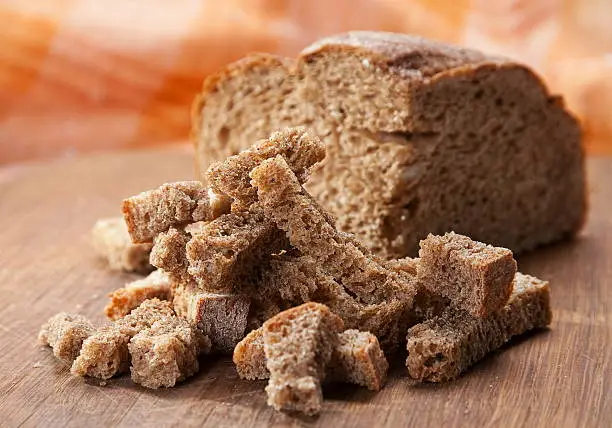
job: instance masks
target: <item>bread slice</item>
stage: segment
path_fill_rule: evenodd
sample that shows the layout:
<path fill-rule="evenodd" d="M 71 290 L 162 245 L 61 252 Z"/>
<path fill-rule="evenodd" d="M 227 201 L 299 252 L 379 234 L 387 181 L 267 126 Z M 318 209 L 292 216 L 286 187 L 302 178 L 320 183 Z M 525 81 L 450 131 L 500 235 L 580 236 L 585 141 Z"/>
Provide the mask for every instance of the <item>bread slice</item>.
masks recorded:
<path fill-rule="evenodd" d="M 299 411 L 309 415 L 319 414 L 322 403 L 321 381 L 325 378 L 326 367 L 338 342 L 338 335 L 343 329 L 343 321 L 323 305 L 311 302 L 285 311 L 265 322 L 263 326 L 264 346 L 267 367 L 271 376 L 266 390 L 268 397 L 268 404 L 279 410 Z"/>
<path fill-rule="evenodd" d="M 228 199 L 220 195 L 210 194 L 204 184 L 198 181 L 186 181 L 184 182 L 166 183 L 156 189 L 148 191 L 124 200 L 122 210 L 129 233 L 134 243 L 150 243 L 156 235 L 167 230 L 171 227 L 175 227 L 198 221 L 211 220 L 224 213 L 229 212 L 230 204 Z"/>
<path fill-rule="evenodd" d="M 440 316 L 411 327 L 408 331 L 407 343 L 408 355 L 406 363 L 410 376 L 421 381 L 438 382 L 448 381 L 455 378 L 488 353 L 500 347 L 512 337 L 532 329 L 545 327 L 550 324 L 552 316 L 550 307 L 549 288 L 548 283 L 517 272 L 513 285 L 513 292 L 507 304 L 501 309 L 485 318 L 474 317 L 466 312 L 450 308 Z"/>
<path fill-rule="evenodd" d="M 585 219 L 585 180 L 579 123 L 566 110 L 561 97 L 551 94 L 537 75 L 527 67 L 514 61 L 412 36 L 372 32 L 353 32 L 320 40 L 293 59 L 261 54 L 244 58 L 208 78 L 193 107 L 193 134 L 199 171 L 203 177 L 209 163 L 239 152 L 279 128 L 302 125 L 323 139 L 328 154 L 305 187 L 336 218 L 340 230 L 352 232 L 376 253 L 388 257 L 416 256 L 419 241 L 429 233 L 442 234 L 450 230 L 518 252 L 574 235 Z"/>
<path fill-rule="evenodd" d="M 149 273 L 153 268 L 149 262 L 149 255 L 152 247 L 150 243 L 144 243 L 138 244 L 132 243 L 127 227 L 122 217 L 100 219 L 96 222 L 91 232 L 93 245 L 97 253 L 107 261 L 108 267 L 112 270 L 143 273 Z"/>
<path fill-rule="evenodd" d="M 116 290 L 109 294 L 110 301 L 105 308 L 105 313 L 108 318 L 115 320 L 123 317 L 139 306 L 146 300 L 156 298 L 160 300 L 170 300 L 172 293 L 172 287 L 171 282 L 167 274 L 163 270 L 159 269 L 154 271 L 146 277 L 129 283 L 124 287 Z"/>
<path fill-rule="evenodd" d="M 48 346 L 52 348 L 54 356 L 65 363 L 71 365 L 78 356 L 84 341 L 90 336 L 95 333 L 95 328 L 89 320 L 80 315 L 61 312 L 52 317 L 42 326 L 38 336 L 38 340 L 41 345 Z"/>
<path fill-rule="evenodd" d="M 350 329 L 338 334 L 338 342 L 333 351 L 327 370 L 327 379 L 334 382 L 344 382 L 364 386 L 371 390 L 380 390 L 385 383 L 388 367 L 388 363 L 376 337 L 372 333 Z M 239 375 L 243 380 L 269 379 L 269 372 L 266 366 L 266 361 L 263 336 L 263 329 L 259 328 L 250 332 L 234 349 L 233 360 Z"/>
<path fill-rule="evenodd" d="M 474 316 L 483 317 L 498 310 L 505 305 L 512 291 L 513 280 L 517 269 L 517 265 L 510 250 L 477 242 L 467 237 L 452 232 L 441 236 L 430 235 L 420 242 L 419 259 L 417 265 L 417 273 L 419 282 L 433 293 L 450 299 L 452 305 L 456 307 L 467 311 Z"/>

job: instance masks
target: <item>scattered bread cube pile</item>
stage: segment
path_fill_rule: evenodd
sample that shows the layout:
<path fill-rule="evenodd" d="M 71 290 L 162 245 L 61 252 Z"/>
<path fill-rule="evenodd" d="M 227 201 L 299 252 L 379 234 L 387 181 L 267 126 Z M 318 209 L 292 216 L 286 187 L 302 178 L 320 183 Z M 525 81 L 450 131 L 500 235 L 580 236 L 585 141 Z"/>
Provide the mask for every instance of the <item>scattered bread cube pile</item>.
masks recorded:
<path fill-rule="evenodd" d="M 185 320 L 176 316 L 169 302 L 155 299 L 145 301 L 123 318 L 118 319 L 112 323 L 97 329 L 82 316 L 60 313 L 53 317 L 42 327 L 39 338 L 41 344 L 50 346 L 57 357 L 71 366 L 71 373 L 76 376 L 87 376 L 104 380 L 129 371 L 134 382 L 149 388 L 170 387 L 197 372 L 199 367 L 198 356 L 210 351 L 210 340 Z"/>
<path fill-rule="evenodd" d="M 276 409 L 318 414 L 322 405 L 321 383 L 325 381 L 347 382 L 376 390 L 383 388 L 388 368 L 387 358 L 404 345 L 408 350 L 407 367 L 409 376 L 423 381 L 440 382 L 454 379 L 485 355 L 521 332 L 547 326 L 551 320 L 548 283 L 519 273 L 511 251 L 481 243 L 451 232 L 441 236 L 430 235 L 420 243 L 419 257 L 384 261 L 366 248 L 353 236 L 338 230 L 333 219 L 303 187 L 312 168 L 325 157 L 325 149 L 320 140 L 299 127 L 277 132 L 242 152 L 208 168 L 208 187 L 199 181 L 170 183 L 124 200 L 123 213 L 132 245 L 150 246 L 150 263 L 159 270 L 114 292 L 104 312 L 115 322 L 97 330 L 80 315 L 57 314 L 41 329 L 40 340 L 52 347 L 57 358 L 72 364 L 72 374 L 107 379 L 130 369 L 133 381 L 149 388 L 168 387 L 198 372 L 198 355 L 213 352 L 232 355 L 238 374 L 243 379 L 268 379 L 268 403 Z M 116 246 L 118 253 L 124 253 L 126 246 Z"/>

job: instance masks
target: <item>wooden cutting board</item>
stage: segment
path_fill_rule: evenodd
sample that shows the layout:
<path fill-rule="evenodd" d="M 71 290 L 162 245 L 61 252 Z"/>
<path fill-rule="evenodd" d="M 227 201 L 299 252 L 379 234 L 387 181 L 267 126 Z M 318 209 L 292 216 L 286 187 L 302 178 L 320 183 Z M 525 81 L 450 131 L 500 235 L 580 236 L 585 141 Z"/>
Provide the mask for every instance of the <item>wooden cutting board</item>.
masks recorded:
<path fill-rule="evenodd" d="M 591 197 L 589 221 L 579 239 L 539 250 L 519 258 L 519 270 L 551 281 L 554 318 L 550 330 L 518 338 L 499 352 L 492 354 L 455 382 L 438 385 L 416 385 L 407 378 L 401 359 L 397 360 L 386 387 L 378 394 L 353 386 L 332 386 L 324 388 L 325 404 L 320 418 L 298 418 L 273 411 L 266 406 L 265 381 L 254 382 L 239 380 L 229 357 L 204 358 L 200 374 L 175 388 L 152 391 L 133 385 L 128 376 L 110 380 L 105 387 L 95 381 L 72 377 L 48 350 L 37 345 L 36 336 L 40 325 L 58 311 L 77 311 L 101 322 L 107 293 L 136 276 L 110 272 L 95 255 L 88 241 L 89 230 L 97 218 L 118 215 L 121 199 L 167 181 L 193 178 L 191 154 L 186 148 L 101 155 L 42 164 L 0 169 L 0 373 L 0 426 L 192 426 L 237 427 L 277 425 L 353 426 L 357 427 L 400 426 L 540 426 L 544 427 L 611 426 L 612 410 L 612 158 L 592 158 L 587 161 Z"/>

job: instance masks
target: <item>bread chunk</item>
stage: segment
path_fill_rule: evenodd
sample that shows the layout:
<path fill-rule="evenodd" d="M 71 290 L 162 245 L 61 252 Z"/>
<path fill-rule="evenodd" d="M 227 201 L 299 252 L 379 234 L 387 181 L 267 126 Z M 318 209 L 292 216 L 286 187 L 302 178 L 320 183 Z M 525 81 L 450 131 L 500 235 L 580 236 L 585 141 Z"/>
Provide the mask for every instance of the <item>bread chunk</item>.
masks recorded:
<path fill-rule="evenodd" d="M 259 277 L 258 273 L 265 265 L 267 260 L 272 253 L 280 251 L 287 246 L 286 238 L 271 222 L 265 221 L 260 214 L 249 212 L 242 212 L 223 215 L 205 225 L 192 236 L 186 246 L 186 256 L 188 263 L 188 273 L 202 291 L 232 293 L 244 293 L 246 289 L 253 288 L 253 282 Z"/>
<path fill-rule="evenodd" d="M 442 236 L 430 235 L 420 243 L 419 260 L 417 267 L 419 282 L 435 294 L 449 298 L 452 305 L 467 311 L 475 317 L 483 317 L 502 308 L 506 303 L 512 291 L 513 280 L 517 269 L 517 265 L 510 250 L 477 242 L 467 237 L 450 232 Z"/>
<path fill-rule="evenodd" d="M 314 301 L 324 304 L 341 317 L 348 328 L 356 328 L 374 333 L 379 337 L 385 350 L 392 352 L 404 337 L 409 321 L 415 317 L 410 315 L 413 311 L 408 309 L 408 300 L 396 299 L 391 299 L 377 303 L 365 303 L 344 288 L 340 282 L 336 281 L 316 259 L 308 255 L 296 255 L 294 251 L 272 257 L 269 269 L 265 271 L 257 289 L 265 296 L 270 296 L 276 291 L 280 296 L 283 302 L 293 306 L 310 301 Z M 411 278 L 405 280 L 411 282 Z"/>
<path fill-rule="evenodd" d="M 532 329 L 545 327 L 550 324 L 552 316 L 550 307 L 549 288 L 548 283 L 517 272 L 513 284 L 513 291 L 507 304 L 501 309 L 485 318 L 474 317 L 465 311 L 449 308 L 442 315 L 412 327 L 408 331 L 407 343 L 408 355 L 406 364 L 411 377 L 427 382 L 442 382 L 454 379 L 487 354 L 503 345 L 512 337 Z"/>
<path fill-rule="evenodd" d="M 417 290 L 416 277 L 403 272 L 386 268 L 380 259 L 371 255 L 359 246 L 351 236 L 337 231 L 322 209 L 305 191 L 281 155 L 264 161 L 250 173 L 253 185 L 257 188 L 258 204 L 266 217 L 272 219 L 278 228 L 285 231 L 292 246 L 302 254 L 311 258 L 319 271 L 331 281 L 341 285 L 343 294 L 353 296 L 362 306 L 377 310 L 381 309 L 389 316 L 380 317 L 386 319 L 388 325 L 393 325 L 406 319 L 412 307 L 414 297 Z M 391 347 L 399 343 L 401 337 L 372 330 L 386 346 Z M 404 331 L 407 325 L 399 329 L 393 329 L 393 333 Z M 343 317 L 346 313 L 342 311 L 338 314 Z"/>
<path fill-rule="evenodd" d="M 326 367 L 338 342 L 338 334 L 343 328 L 343 321 L 323 305 L 311 302 L 283 312 L 264 323 L 263 330 L 266 365 L 270 373 L 270 378 L 266 391 L 268 395 L 268 404 L 279 410 L 288 410 L 299 411 L 310 415 L 319 414 L 322 403 L 321 381 L 325 378 Z"/>
<path fill-rule="evenodd" d="M 235 346 L 245 335 L 250 303 L 250 297 L 243 295 L 221 294 L 201 292 L 189 287 L 181 287 L 174 300 L 175 311 L 192 325 L 196 327 L 211 340 L 213 350 L 220 353 L 231 354 Z"/>
<path fill-rule="evenodd" d="M 349 329 L 339 334 L 338 339 L 338 344 L 334 350 L 330 371 L 333 377 L 341 381 L 362 386 L 374 391 L 380 390 L 383 386 L 386 379 L 388 368 L 388 363 L 376 337 L 371 332 L 364 332 L 353 329 Z"/>
<path fill-rule="evenodd" d="M 227 195 L 240 201 L 247 206 L 255 202 L 257 198 L 255 189 L 250 185 L 248 173 L 264 160 L 280 155 L 284 158 L 302 184 L 307 179 L 311 167 L 322 160 L 325 156 L 325 148 L 319 139 L 308 134 L 304 128 L 292 128 L 287 130 L 274 132 L 271 136 L 257 143 L 235 155 L 213 165 L 207 171 L 207 179 L 212 189 L 218 193 Z"/>
<path fill-rule="evenodd" d="M 63 362 L 71 365 L 79 354 L 84 340 L 96 332 L 94 326 L 88 319 L 80 315 L 61 312 L 50 318 L 41 328 L 38 338 L 40 344 L 51 346 L 54 356 Z"/>
<path fill-rule="evenodd" d="M 586 206 L 585 175 L 580 127 L 559 96 L 551 93 L 531 69 L 514 61 L 414 36 L 360 31 L 326 38 L 305 49 L 296 59 L 269 55 L 255 54 L 230 65 L 205 81 L 202 93 L 193 105 L 193 132 L 200 175 L 204 176 L 208 164 L 236 153 L 279 128 L 303 125 L 324 141 L 327 151 L 326 159 L 314 171 L 306 187 L 325 210 L 336 216 L 338 229 L 353 233 L 378 255 L 391 258 L 417 255 L 419 241 L 429 233 L 442 234 L 449 230 L 519 252 L 576 234 L 584 222 Z"/>
<path fill-rule="evenodd" d="M 190 282 L 191 278 L 188 273 L 188 262 L 186 258 L 186 246 L 191 236 L 185 231 L 170 227 L 167 231 L 161 232 L 155 236 L 150 258 L 151 264 L 167 273 L 170 279 L 175 283 Z"/>
<path fill-rule="evenodd" d="M 129 314 L 117 320 L 112 324 L 102 328 L 90 336 L 84 341 L 79 355 L 75 360 L 71 369 L 71 373 L 78 376 L 88 376 L 103 379 L 107 379 L 129 370 L 129 361 L 128 344 L 131 338 L 143 330 L 150 327 L 157 321 L 174 316 L 170 303 L 155 298 L 144 302 Z"/>
<path fill-rule="evenodd" d="M 240 378 L 250 380 L 269 379 L 269 372 L 266 365 L 266 361 L 263 336 L 263 328 L 254 329 L 242 339 L 236 346 L 233 352 L 233 361 Z"/>
<path fill-rule="evenodd" d="M 101 219 L 96 222 L 92 230 L 92 241 L 96 252 L 106 260 L 110 269 L 131 272 L 148 273 L 153 269 L 149 262 L 149 254 L 151 250 L 151 244 L 147 243 L 139 244 L 132 243 L 127 227 L 124 221 L 120 216 L 116 218 L 111 218 Z"/>
<path fill-rule="evenodd" d="M 370 333 L 351 329 L 339 334 L 337 346 L 333 350 L 332 356 L 327 368 L 327 380 L 350 383 L 364 386 L 371 390 L 380 390 L 384 384 L 388 368 L 388 364 L 376 337 Z M 233 358 L 239 376 L 244 379 L 252 380 L 269 378 L 269 373 L 266 364 L 263 336 L 263 329 L 260 328 L 249 333 L 235 348 Z"/>
<path fill-rule="evenodd" d="M 116 320 L 125 316 L 140 305 L 146 300 L 156 298 L 160 300 L 170 300 L 172 293 L 171 281 L 166 273 L 163 270 L 159 269 L 154 271 L 145 278 L 128 283 L 125 287 L 116 290 L 109 294 L 110 301 L 105 308 L 105 314 L 109 319 Z"/>
<path fill-rule="evenodd" d="M 129 370 L 129 361 L 128 344 L 131 337 L 124 333 L 115 325 L 110 325 L 101 328 L 85 340 L 78 356 L 74 361 L 71 368 L 71 373 L 76 376 L 87 376 L 104 380 L 125 372 Z"/>
<path fill-rule="evenodd" d="M 157 188 L 123 200 L 123 214 L 133 243 L 150 243 L 156 235 L 167 230 L 171 227 L 176 227 L 198 221 L 211 220 L 224 213 L 229 212 L 230 203 L 227 198 L 217 195 L 209 195 L 208 189 L 200 181 L 186 181 L 182 182 L 167 183 Z"/>
<path fill-rule="evenodd" d="M 166 317 L 157 321 L 149 328 L 142 330 L 132 338 L 128 346 L 131 357 L 131 377 L 134 382 L 148 388 L 156 389 L 160 387 L 173 387 L 177 383 L 197 373 L 199 369 L 198 354 L 210 351 L 210 342 L 202 333 L 193 327 L 185 320 L 174 317 Z"/>

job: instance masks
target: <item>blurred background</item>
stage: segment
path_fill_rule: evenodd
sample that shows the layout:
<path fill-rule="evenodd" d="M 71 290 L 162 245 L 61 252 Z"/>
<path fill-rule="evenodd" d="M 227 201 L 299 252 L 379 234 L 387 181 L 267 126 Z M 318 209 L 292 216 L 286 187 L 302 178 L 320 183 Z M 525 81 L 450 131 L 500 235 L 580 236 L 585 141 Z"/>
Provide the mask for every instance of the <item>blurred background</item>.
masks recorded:
<path fill-rule="evenodd" d="M 190 128 L 190 105 L 205 76 L 252 51 L 263 51 L 292 56 L 319 37 L 349 30 L 380 30 L 418 34 L 438 40 L 456 43 L 516 58 L 533 66 L 545 79 L 554 92 L 563 94 L 569 107 L 582 120 L 588 153 L 612 153 L 612 0 L 172 0 L 0 0 L 0 164 L 67 156 L 93 151 L 187 142 Z"/>

